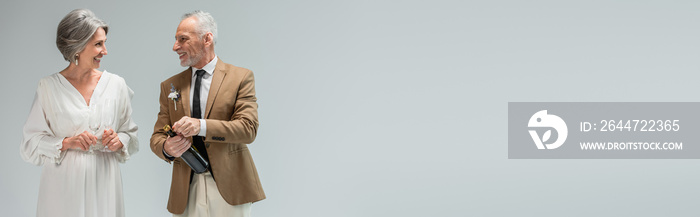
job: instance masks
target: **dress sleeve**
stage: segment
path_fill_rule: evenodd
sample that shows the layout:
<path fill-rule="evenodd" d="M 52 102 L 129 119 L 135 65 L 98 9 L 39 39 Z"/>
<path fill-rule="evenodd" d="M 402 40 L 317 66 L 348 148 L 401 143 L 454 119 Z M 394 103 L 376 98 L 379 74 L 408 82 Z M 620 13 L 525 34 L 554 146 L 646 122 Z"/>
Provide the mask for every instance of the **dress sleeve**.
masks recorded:
<path fill-rule="evenodd" d="M 123 87 L 123 92 L 122 90 L 119 96 L 118 115 L 118 127 L 117 132 L 120 140 L 124 146 L 119 152 L 118 158 L 121 163 L 123 163 L 130 158 L 130 156 L 138 152 L 139 148 L 137 133 L 138 127 L 131 117 L 132 113 L 131 100 L 133 97 L 134 92 L 124 82 Z"/>
<path fill-rule="evenodd" d="M 45 160 L 49 160 L 54 163 L 59 164 L 65 155 L 61 150 L 63 138 L 57 138 L 54 134 L 49 125 L 46 114 L 42 106 L 42 100 L 40 100 L 39 90 L 37 90 L 29 115 L 23 129 L 23 139 L 20 148 L 20 154 L 23 160 L 24 160 L 35 165 L 43 165 Z"/>

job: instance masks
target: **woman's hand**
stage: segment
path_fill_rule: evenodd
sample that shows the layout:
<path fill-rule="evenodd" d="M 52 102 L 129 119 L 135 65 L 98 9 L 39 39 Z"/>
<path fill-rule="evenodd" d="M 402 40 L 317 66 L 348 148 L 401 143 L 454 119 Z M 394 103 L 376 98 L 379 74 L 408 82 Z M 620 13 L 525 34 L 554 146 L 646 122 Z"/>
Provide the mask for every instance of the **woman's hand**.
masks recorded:
<path fill-rule="evenodd" d="M 120 140 L 117 133 L 116 133 L 111 129 L 106 129 L 102 137 L 102 144 L 108 149 L 114 152 L 115 152 L 123 148 L 123 144 Z"/>
<path fill-rule="evenodd" d="M 66 137 L 62 142 L 62 146 L 61 151 L 65 151 L 69 149 L 80 149 L 85 151 L 89 150 L 90 145 L 95 145 L 97 142 L 97 138 L 93 135 L 90 133 L 86 131 L 84 131 L 84 132 L 78 135 L 71 137 Z"/>

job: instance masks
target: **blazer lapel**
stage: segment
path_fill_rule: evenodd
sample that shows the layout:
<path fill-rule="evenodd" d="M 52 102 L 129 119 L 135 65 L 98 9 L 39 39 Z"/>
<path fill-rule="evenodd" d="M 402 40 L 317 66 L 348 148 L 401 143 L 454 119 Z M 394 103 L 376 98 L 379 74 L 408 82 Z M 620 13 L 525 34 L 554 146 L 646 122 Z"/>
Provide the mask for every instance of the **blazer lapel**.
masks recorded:
<path fill-rule="evenodd" d="M 193 69 L 189 68 L 188 69 L 182 72 L 183 79 L 181 77 L 180 82 L 176 88 L 181 87 L 180 92 L 182 103 L 181 103 L 184 108 L 183 107 L 184 116 L 191 116 L 191 111 L 189 100 L 190 87 L 192 78 L 192 70 Z"/>
<path fill-rule="evenodd" d="M 221 59 L 220 58 L 217 62 L 213 75 L 206 106 L 205 111 L 204 118 L 208 118 L 214 102 L 221 86 L 226 75 L 227 70 L 224 70 L 225 65 Z"/>

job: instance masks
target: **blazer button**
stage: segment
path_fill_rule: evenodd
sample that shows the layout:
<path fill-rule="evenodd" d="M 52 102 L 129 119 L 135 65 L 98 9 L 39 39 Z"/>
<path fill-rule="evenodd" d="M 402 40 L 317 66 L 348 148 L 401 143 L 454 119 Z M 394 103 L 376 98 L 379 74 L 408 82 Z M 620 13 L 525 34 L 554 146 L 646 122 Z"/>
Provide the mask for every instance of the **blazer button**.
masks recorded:
<path fill-rule="evenodd" d="M 205 145 L 207 149 L 208 148 L 210 147 L 210 143 L 206 143 Z"/>

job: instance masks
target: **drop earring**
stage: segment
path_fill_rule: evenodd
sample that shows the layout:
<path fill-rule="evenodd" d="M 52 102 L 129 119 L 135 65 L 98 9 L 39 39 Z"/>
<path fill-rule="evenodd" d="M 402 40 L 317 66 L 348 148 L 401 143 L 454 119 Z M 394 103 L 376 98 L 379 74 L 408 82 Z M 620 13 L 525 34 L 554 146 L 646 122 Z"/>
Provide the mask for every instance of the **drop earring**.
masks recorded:
<path fill-rule="evenodd" d="M 75 60 L 75 64 L 77 67 L 79 62 L 78 61 L 79 56 L 77 53 L 75 56 L 76 57 Z"/>

